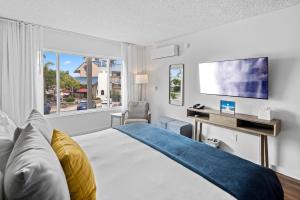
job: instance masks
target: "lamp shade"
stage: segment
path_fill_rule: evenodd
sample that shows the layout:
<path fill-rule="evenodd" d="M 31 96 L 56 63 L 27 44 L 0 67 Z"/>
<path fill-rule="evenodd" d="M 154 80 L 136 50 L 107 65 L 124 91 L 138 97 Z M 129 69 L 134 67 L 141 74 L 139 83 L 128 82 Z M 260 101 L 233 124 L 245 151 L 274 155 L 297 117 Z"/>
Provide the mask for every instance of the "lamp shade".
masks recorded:
<path fill-rule="evenodd" d="M 148 75 L 146 74 L 138 74 L 135 76 L 135 80 L 136 84 L 147 84 L 148 82 Z"/>

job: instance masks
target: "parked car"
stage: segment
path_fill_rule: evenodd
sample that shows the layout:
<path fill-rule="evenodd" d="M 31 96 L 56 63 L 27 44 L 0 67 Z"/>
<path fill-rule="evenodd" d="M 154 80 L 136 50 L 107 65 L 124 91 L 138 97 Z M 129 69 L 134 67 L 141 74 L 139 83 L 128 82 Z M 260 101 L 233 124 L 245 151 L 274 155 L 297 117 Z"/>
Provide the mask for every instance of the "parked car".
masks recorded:
<path fill-rule="evenodd" d="M 45 116 L 46 114 L 50 114 L 51 108 L 51 107 L 50 103 L 46 102 L 48 103 L 44 103 L 44 112 Z"/>
<path fill-rule="evenodd" d="M 77 106 L 77 110 L 85 110 L 89 107 L 87 105 L 87 101 L 85 100 L 81 100 Z M 96 102 L 94 101 L 92 101 L 92 108 L 96 108 Z"/>

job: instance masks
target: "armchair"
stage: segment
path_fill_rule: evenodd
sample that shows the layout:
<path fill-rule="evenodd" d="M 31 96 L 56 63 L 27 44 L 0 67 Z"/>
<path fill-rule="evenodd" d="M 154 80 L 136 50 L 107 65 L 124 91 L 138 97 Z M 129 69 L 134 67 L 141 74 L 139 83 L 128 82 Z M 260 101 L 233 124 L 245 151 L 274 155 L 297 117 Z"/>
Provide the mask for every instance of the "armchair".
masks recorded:
<path fill-rule="evenodd" d="M 124 124 L 135 123 L 151 123 L 151 114 L 149 110 L 149 102 L 137 101 L 135 102 L 129 102 L 128 105 L 128 110 L 127 110 L 122 113 L 124 121 Z"/>

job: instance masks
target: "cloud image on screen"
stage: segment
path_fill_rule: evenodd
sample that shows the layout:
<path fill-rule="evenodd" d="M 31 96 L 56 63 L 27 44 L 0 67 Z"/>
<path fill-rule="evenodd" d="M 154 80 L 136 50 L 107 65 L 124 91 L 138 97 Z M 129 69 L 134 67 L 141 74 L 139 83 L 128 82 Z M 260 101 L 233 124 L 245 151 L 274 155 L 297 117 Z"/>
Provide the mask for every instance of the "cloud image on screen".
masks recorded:
<path fill-rule="evenodd" d="M 200 93 L 220 95 L 233 96 L 266 99 L 268 98 L 268 60 L 267 56 L 262 58 L 253 58 L 237 60 L 225 61 L 218 62 L 204 63 L 199 64 Z"/>

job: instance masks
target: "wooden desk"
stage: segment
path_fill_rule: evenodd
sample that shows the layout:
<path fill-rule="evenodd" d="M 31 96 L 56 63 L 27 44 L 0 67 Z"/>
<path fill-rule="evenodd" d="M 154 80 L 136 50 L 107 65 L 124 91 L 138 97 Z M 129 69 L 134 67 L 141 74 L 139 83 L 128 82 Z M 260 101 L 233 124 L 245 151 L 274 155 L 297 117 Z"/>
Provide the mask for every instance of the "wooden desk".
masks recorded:
<path fill-rule="evenodd" d="M 280 133 L 281 129 L 281 120 L 276 119 L 270 120 L 272 121 L 258 119 L 257 116 L 241 114 L 237 114 L 233 115 L 220 113 L 220 111 L 211 109 L 199 109 L 187 108 L 187 117 L 194 119 L 194 128 L 193 139 L 198 140 L 196 141 L 201 141 L 202 133 L 202 123 L 204 123 L 221 127 L 249 134 L 256 135 L 260 137 L 260 151 L 261 165 L 269 168 L 268 149 L 268 136 L 276 136 Z"/>

